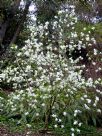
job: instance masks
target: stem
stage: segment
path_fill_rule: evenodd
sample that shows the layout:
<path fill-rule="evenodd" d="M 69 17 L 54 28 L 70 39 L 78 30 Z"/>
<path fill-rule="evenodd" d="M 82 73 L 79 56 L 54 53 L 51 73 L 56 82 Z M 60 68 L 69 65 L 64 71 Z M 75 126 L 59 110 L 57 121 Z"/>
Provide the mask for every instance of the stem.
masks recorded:
<path fill-rule="evenodd" d="M 44 129 L 47 130 L 48 130 L 48 127 L 51 114 L 52 108 L 56 99 L 56 98 L 55 96 L 53 100 L 53 95 L 50 100 L 50 105 L 46 108 L 48 108 L 46 113 L 45 116 L 45 125 Z"/>

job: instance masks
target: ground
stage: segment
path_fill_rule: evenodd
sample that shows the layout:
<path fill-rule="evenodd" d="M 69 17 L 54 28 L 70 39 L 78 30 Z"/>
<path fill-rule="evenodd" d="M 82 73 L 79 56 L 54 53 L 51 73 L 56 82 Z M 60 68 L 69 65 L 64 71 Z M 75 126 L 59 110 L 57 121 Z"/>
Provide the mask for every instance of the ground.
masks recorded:
<path fill-rule="evenodd" d="M 36 134 L 34 133 L 30 134 L 32 133 L 28 133 L 30 132 L 28 131 L 24 133 L 23 134 L 19 133 L 10 132 L 6 127 L 2 126 L 0 126 L 0 136 L 55 136 L 53 134 L 49 134 L 37 133 Z"/>

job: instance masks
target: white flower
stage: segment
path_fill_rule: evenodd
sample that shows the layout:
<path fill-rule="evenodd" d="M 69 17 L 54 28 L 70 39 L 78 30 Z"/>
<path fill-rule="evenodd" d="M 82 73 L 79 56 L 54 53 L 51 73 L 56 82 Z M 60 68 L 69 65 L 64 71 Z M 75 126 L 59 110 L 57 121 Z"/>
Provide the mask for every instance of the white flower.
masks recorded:
<path fill-rule="evenodd" d="M 91 40 L 90 39 L 87 35 L 86 40 L 87 41 Z"/>
<path fill-rule="evenodd" d="M 58 121 L 58 118 L 55 118 L 55 121 Z"/>
<path fill-rule="evenodd" d="M 75 33 L 74 35 L 73 33 L 73 37 L 77 38 L 75 37 L 79 36 Z"/>
<path fill-rule="evenodd" d="M 57 116 L 58 115 L 52 114 L 52 117 L 56 118 Z"/>
<path fill-rule="evenodd" d="M 26 136 L 29 136 L 31 133 L 31 131 L 28 131 Z"/>
<path fill-rule="evenodd" d="M 90 28 L 93 30 L 96 28 L 94 27 Z"/>
<path fill-rule="evenodd" d="M 95 107 L 98 105 L 95 103 L 92 105 Z"/>
<path fill-rule="evenodd" d="M 78 129 L 75 130 L 79 133 L 80 133 L 80 130 Z"/>
<path fill-rule="evenodd" d="M 78 126 L 81 127 L 82 123 L 79 123 Z"/>
<path fill-rule="evenodd" d="M 74 132 L 73 134 L 72 132 L 71 136 L 75 136 Z"/>
<path fill-rule="evenodd" d="M 26 125 L 29 129 L 31 126 L 30 124 L 26 124 Z"/>
<path fill-rule="evenodd" d="M 93 65 L 96 65 L 96 62 L 92 62 Z"/>
<path fill-rule="evenodd" d="M 23 54 L 20 52 L 16 55 L 19 57 Z"/>
<path fill-rule="evenodd" d="M 45 105 L 45 103 L 42 103 L 43 108 Z"/>
<path fill-rule="evenodd" d="M 77 116 L 77 114 L 83 112 L 79 110 L 75 110 L 74 112 L 74 116 Z"/>
<path fill-rule="evenodd" d="M 39 116 L 39 113 L 36 113 L 36 116 Z"/>
<path fill-rule="evenodd" d="M 74 132 L 76 130 L 73 128 L 71 128 L 71 131 Z"/>
<path fill-rule="evenodd" d="M 64 128 L 64 125 L 61 125 L 61 128 Z"/>
<path fill-rule="evenodd" d="M 99 101 L 99 97 L 96 96 L 95 100 L 98 101 Z"/>
<path fill-rule="evenodd" d="M 86 30 L 86 27 L 84 27 L 83 30 Z"/>
<path fill-rule="evenodd" d="M 89 96 L 85 95 L 84 94 L 84 98 L 87 98 Z"/>
<path fill-rule="evenodd" d="M 87 110 L 91 110 L 90 109 L 87 105 L 88 104 L 84 104 L 84 105 Z"/>
<path fill-rule="evenodd" d="M 58 14 L 62 14 L 64 12 L 60 10 L 59 12 L 58 10 Z"/>
<path fill-rule="evenodd" d="M 98 111 L 96 112 L 101 113 L 101 110 L 99 109 L 96 110 Z"/>
<path fill-rule="evenodd" d="M 56 123 L 54 126 L 56 129 L 58 127 Z"/>
<path fill-rule="evenodd" d="M 62 122 L 61 118 L 60 120 L 59 118 L 58 122 Z"/>
<path fill-rule="evenodd" d="M 27 51 L 23 54 L 26 55 L 28 57 L 29 55 L 30 57 L 30 55 L 29 51 Z"/>
<path fill-rule="evenodd" d="M 97 55 L 98 52 L 95 48 L 94 51 L 94 55 Z"/>
<path fill-rule="evenodd" d="M 73 124 L 76 125 L 78 124 L 78 121 L 76 119 Z"/>
<path fill-rule="evenodd" d="M 63 115 L 66 116 L 67 114 L 67 112 L 63 112 Z"/>
<path fill-rule="evenodd" d="M 43 28 L 42 24 L 41 26 L 40 24 L 39 29 L 42 30 Z"/>
<path fill-rule="evenodd" d="M 30 71 L 31 70 L 31 66 L 29 64 L 26 68 L 26 71 Z"/>
<path fill-rule="evenodd" d="M 102 70 L 101 66 L 100 68 L 99 66 L 98 70 Z"/>
<path fill-rule="evenodd" d="M 29 113 L 30 112 L 26 112 L 25 115 L 28 115 Z"/>
<path fill-rule="evenodd" d="M 89 104 L 91 103 L 91 100 L 90 99 L 86 99 Z"/>
<path fill-rule="evenodd" d="M 97 91 L 95 92 L 100 93 L 100 90 L 98 89 L 95 90 Z"/>

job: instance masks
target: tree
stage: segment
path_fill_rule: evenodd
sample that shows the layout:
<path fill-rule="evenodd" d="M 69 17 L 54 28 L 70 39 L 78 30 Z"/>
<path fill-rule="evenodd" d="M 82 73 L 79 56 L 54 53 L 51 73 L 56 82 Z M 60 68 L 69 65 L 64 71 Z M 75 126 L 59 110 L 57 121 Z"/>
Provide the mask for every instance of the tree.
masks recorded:
<path fill-rule="evenodd" d="M 2 5 L 0 8 L 2 19 L 0 21 L 0 46 L 1 44 L 0 49 L 1 47 L 0 51 L 0 55 L 3 55 L 1 54 L 5 53 L 6 49 L 10 46 L 8 45 L 15 43 L 20 32 L 20 31 L 24 30 L 21 28 L 24 27 L 24 23 L 28 20 L 26 20 L 28 12 L 29 12 L 29 6 L 30 6 L 32 1 L 30 0 L 25 1 L 25 5 L 24 10 L 20 8 L 20 4 L 21 0 L 14 0 L 16 1 L 12 1 L 10 5 L 8 5 L 8 1 L 7 0 L 4 4 L 3 2 Z M 6 3 L 7 5 L 5 8 Z"/>

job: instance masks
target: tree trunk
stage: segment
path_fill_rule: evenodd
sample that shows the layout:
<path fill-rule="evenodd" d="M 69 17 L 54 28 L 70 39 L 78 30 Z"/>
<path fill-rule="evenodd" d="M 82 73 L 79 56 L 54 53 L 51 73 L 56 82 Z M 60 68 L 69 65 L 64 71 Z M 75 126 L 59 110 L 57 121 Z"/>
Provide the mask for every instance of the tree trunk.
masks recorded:
<path fill-rule="evenodd" d="M 9 24 L 9 20 L 7 20 L 1 25 L 0 32 L 0 43 L 1 45 L 4 38 L 5 34 L 5 33 Z"/>
<path fill-rule="evenodd" d="M 1 23 L 0 30 L 0 44 L 2 44 L 2 42 L 5 36 L 5 34 L 10 22 L 14 16 L 20 5 L 21 0 L 15 0 L 13 6 L 11 6 L 10 10 L 11 14 L 10 12 L 11 16 L 12 17 L 8 17 L 5 21 Z"/>
<path fill-rule="evenodd" d="M 16 0 L 14 1 L 13 12 L 17 11 L 18 7 L 19 8 L 21 0 Z"/>
<path fill-rule="evenodd" d="M 23 12 L 23 14 L 18 26 L 16 31 L 10 43 L 10 44 L 14 44 L 15 43 L 18 36 L 20 32 L 21 28 L 22 27 L 24 23 L 29 10 L 29 7 L 31 3 L 31 0 L 30 0 L 26 2 L 25 8 Z"/>

